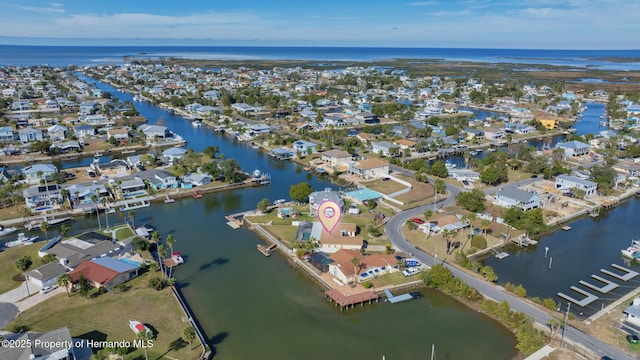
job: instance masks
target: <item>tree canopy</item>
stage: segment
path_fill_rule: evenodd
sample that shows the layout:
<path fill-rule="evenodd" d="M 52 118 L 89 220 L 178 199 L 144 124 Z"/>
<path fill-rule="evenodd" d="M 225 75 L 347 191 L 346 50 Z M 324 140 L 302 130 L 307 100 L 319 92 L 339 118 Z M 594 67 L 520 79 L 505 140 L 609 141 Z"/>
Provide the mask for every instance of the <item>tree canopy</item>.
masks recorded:
<path fill-rule="evenodd" d="M 482 212 L 485 207 L 485 196 L 484 192 L 478 189 L 473 189 L 472 191 L 459 193 L 456 197 L 456 204 L 472 212 Z"/>
<path fill-rule="evenodd" d="M 312 188 L 310 184 L 306 182 L 302 182 L 297 184 L 291 185 L 289 192 L 289 194 L 292 200 L 300 202 L 307 202 L 309 195 L 313 192 Z"/>

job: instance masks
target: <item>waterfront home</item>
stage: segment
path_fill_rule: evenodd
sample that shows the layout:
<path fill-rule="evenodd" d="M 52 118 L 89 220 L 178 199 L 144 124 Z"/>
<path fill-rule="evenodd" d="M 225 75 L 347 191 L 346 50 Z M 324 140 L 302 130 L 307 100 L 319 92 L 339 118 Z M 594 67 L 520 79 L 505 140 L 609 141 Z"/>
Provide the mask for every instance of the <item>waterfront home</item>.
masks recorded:
<path fill-rule="evenodd" d="M 80 152 L 81 148 L 81 146 L 79 142 L 74 140 L 69 140 L 71 141 L 67 141 L 54 143 L 49 147 L 50 152 L 55 153 L 56 151 L 61 154 L 65 154 L 73 151 Z"/>
<path fill-rule="evenodd" d="M 97 103 L 92 101 L 89 101 L 85 102 L 81 102 L 79 108 L 79 114 L 82 115 L 88 115 L 95 112 L 97 109 Z"/>
<path fill-rule="evenodd" d="M 65 126 L 57 124 L 56 124 L 47 128 L 47 130 L 49 137 L 52 141 L 56 141 L 63 140 L 67 137 L 66 136 L 68 130 Z"/>
<path fill-rule="evenodd" d="M 347 168 L 349 162 L 353 160 L 353 155 L 348 152 L 342 150 L 336 149 L 332 149 L 322 153 L 322 161 L 326 164 L 337 170 L 342 170 Z"/>
<path fill-rule="evenodd" d="M 90 137 L 95 135 L 95 127 L 86 124 L 82 124 L 75 127 L 74 126 L 74 131 L 77 137 L 80 138 Z"/>
<path fill-rule="evenodd" d="M 111 237 L 93 232 L 89 232 L 84 234 L 65 240 L 59 242 L 50 248 L 39 252 L 39 256 L 43 257 L 48 254 L 57 257 L 59 263 L 70 269 L 74 269 L 83 261 L 106 256 L 111 257 L 115 257 L 123 254 L 131 250 L 131 243 L 126 244 L 121 242 L 114 242 Z"/>
<path fill-rule="evenodd" d="M 14 141 L 15 139 L 13 128 L 9 126 L 3 126 L 5 127 L 0 127 L 0 142 L 6 143 L 10 143 Z"/>
<path fill-rule="evenodd" d="M 561 174 L 556 177 L 555 184 L 555 188 L 560 191 L 564 193 L 571 193 L 573 189 L 577 189 L 581 190 L 585 192 L 585 198 L 595 195 L 597 188 L 597 183 L 585 179 L 581 179 L 577 177 Z"/>
<path fill-rule="evenodd" d="M 463 169 L 449 169 L 448 172 L 449 177 L 461 182 L 464 181 L 474 182 L 479 180 L 481 178 L 480 177 L 479 173 L 471 170 Z"/>
<path fill-rule="evenodd" d="M 495 202 L 496 205 L 508 208 L 513 207 L 518 207 L 525 211 L 540 207 L 541 203 L 540 198 L 537 194 L 521 190 L 512 186 L 508 186 L 503 188 L 496 193 Z"/>
<path fill-rule="evenodd" d="M 76 183 L 78 184 L 73 184 L 65 188 L 68 191 L 68 195 L 71 202 L 75 204 L 90 204 L 93 202 L 92 197 L 94 194 L 99 199 L 109 197 L 110 193 L 105 184 L 95 183 Z"/>
<path fill-rule="evenodd" d="M 168 149 L 167 149 L 162 152 L 162 157 L 170 164 L 174 164 L 178 162 L 187 152 L 187 149 L 182 148 L 178 147 L 173 147 Z"/>
<path fill-rule="evenodd" d="M 345 120 L 341 115 L 337 114 L 333 114 L 325 116 L 324 115 L 322 123 L 324 127 L 342 127 L 347 126 L 347 124 Z"/>
<path fill-rule="evenodd" d="M 5 339 L 15 341 L 15 344 L 32 344 L 28 346 L 4 346 L 0 347 L 0 359 L 12 360 L 17 359 L 59 360 L 78 359 L 74 348 L 74 344 L 78 344 L 71 336 L 68 327 L 63 327 L 58 329 L 43 333 L 25 332 L 13 336 L 13 334 L 5 336 Z"/>
<path fill-rule="evenodd" d="M 220 98 L 220 92 L 215 90 L 211 90 L 204 93 L 203 92 L 203 96 L 205 99 L 212 100 L 219 100 Z"/>
<path fill-rule="evenodd" d="M 386 177 L 389 173 L 389 165 L 386 161 L 374 158 L 357 161 L 353 161 L 348 164 L 348 173 L 354 175 L 358 176 L 366 180 Z"/>
<path fill-rule="evenodd" d="M 120 142 L 124 140 L 125 142 L 128 141 L 129 137 L 128 130 L 124 128 L 113 128 L 107 130 L 107 136 L 110 140 L 110 138 L 114 138 L 117 142 Z"/>
<path fill-rule="evenodd" d="M 141 131 L 147 140 L 148 141 L 152 141 L 158 138 L 166 139 L 170 134 L 168 128 L 164 126 L 156 125 L 151 125 L 145 124 L 138 127 L 138 131 Z"/>
<path fill-rule="evenodd" d="M 255 110 L 255 108 L 245 103 L 235 103 L 231 105 L 232 108 L 241 113 L 245 113 L 254 112 Z"/>
<path fill-rule="evenodd" d="M 146 189 L 146 185 L 141 179 L 136 177 L 136 178 L 129 180 L 121 181 L 120 188 L 123 198 L 132 197 L 143 195 L 147 195 Z"/>
<path fill-rule="evenodd" d="M 37 164 L 31 165 L 21 169 L 21 173 L 24 177 L 26 182 L 30 184 L 40 184 L 40 182 L 46 179 L 46 181 L 51 181 L 54 175 L 58 173 L 58 169 L 55 165 L 48 163 L 50 164 Z"/>
<path fill-rule="evenodd" d="M 30 282 L 40 287 L 55 285 L 59 276 L 71 270 L 58 261 L 52 261 L 41 266 L 33 270 L 28 271 L 26 274 Z"/>
<path fill-rule="evenodd" d="M 623 312 L 626 316 L 625 321 L 630 323 L 636 326 L 640 326 L 640 297 L 635 297 L 637 298 L 634 298 L 630 306 L 626 308 Z"/>
<path fill-rule="evenodd" d="M 83 119 L 86 124 L 94 126 L 102 126 L 111 125 L 115 124 L 115 121 L 108 117 L 108 116 L 101 114 L 96 114 L 92 115 L 86 115 Z"/>
<path fill-rule="evenodd" d="M 22 143 L 26 143 L 38 141 L 42 141 L 43 139 L 43 134 L 41 130 L 39 129 L 34 128 L 30 127 L 27 127 L 23 129 L 18 131 L 18 135 L 19 139 Z"/>
<path fill-rule="evenodd" d="M 148 178 L 148 182 L 151 187 L 155 190 L 162 190 L 172 188 L 178 188 L 179 184 L 176 177 L 168 172 L 159 170 L 160 171 L 155 171 L 153 177 Z"/>
<path fill-rule="evenodd" d="M 632 163 L 617 163 L 613 165 L 612 164 L 612 169 L 617 172 L 622 173 L 628 176 L 635 177 L 640 177 L 640 164 Z"/>
<path fill-rule="evenodd" d="M 62 187 L 58 184 L 50 184 L 48 185 L 36 185 L 23 190 L 23 195 L 26 207 L 33 210 L 38 210 L 42 207 L 46 210 L 50 210 L 53 206 L 64 203 L 61 193 Z"/>
<path fill-rule="evenodd" d="M 277 208 L 277 212 L 276 214 L 278 218 L 283 219 L 294 219 L 298 217 L 300 213 L 295 209 L 292 207 L 279 207 Z"/>
<path fill-rule="evenodd" d="M 309 208 L 311 216 L 315 216 L 317 209 L 322 202 L 327 201 L 332 201 L 336 203 L 344 210 L 345 203 L 342 197 L 338 192 L 333 190 L 330 188 L 326 188 L 322 191 L 318 191 L 312 192 L 309 196 Z"/>
<path fill-rule="evenodd" d="M 475 140 L 479 140 L 484 139 L 485 135 L 484 131 L 482 130 L 470 128 L 467 128 L 463 130 L 463 134 L 465 135 L 465 139 L 469 141 Z"/>
<path fill-rule="evenodd" d="M 567 141 L 569 142 L 559 143 L 556 146 L 556 148 L 564 149 L 565 157 L 573 157 L 586 155 L 590 152 L 589 144 L 584 143 L 579 141 Z"/>
<path fill-rule="evenodd" d="M 117 177 L 125 176 L 129 174 L 131 169 L 127 162 L 121 159 L 114 159 L 109 162 L 101 163 L 97 162 L 91 163 L 91 168 L 103 175 L 113 175 Z"/>
<path fill-rule="evenodd" d="M 139 266 L 126 262 L 121 261 L 110 257 L 105 256 L 90 260 L 85 260 L 72 270 L 69 274 L 75 284 L 81 276 L 96 288 L 104 287 L 106 290 L 110 290 L 119 285 L 134 278 L 138 275 Z"/>
<path fill-rule="evenodd" d="M 380 254 L 372 254 L 367 256 L 363 255 L 357 250 L 342 249 L 337 251 L 329 257 L 334 261 L 329 264 L 329 274 L 333 276 L 340 281 L 345 284 L 353 281 L 355 274 L 356 282 L 361 282 L 384 274 L 398 271 L 398 261 L 394 255 Z M 352 261 L 353 258 L 358 258 L 358 266 L 354 265 Z"/>
<path fill-rule="evenodd" d="M 382 141 L 378 142 L 372 142 L 371 147 L 372 145 L 372 152 L 386 157 L 391 156 L 396 156 L 400 154 L 400 148 L 399 146 L 386 141 Z"/>
<path fill-rule="evenodd" d="M 253 137 L 264 134 L 268 134 L 271 132 L 271 128 L 267 125 L 263 124 L 252 124 L 247 128 L 245 132 L 248 136 Z"/>
<path fill-rule="evenodd" d="M 413 151 L 417 143 L 414 141 L 406 139 L 398 139 L 400 140 L 396 140 L 395 143 L 396 144 L 401 147 L 400 148 L 401 150 L 405 150 L 408 149 L 409 151 Z"/>
<path fill-rule="evenodd" d="M 196 173 L 192 173 L 183 177 L 183 179 L 182 183 L 189 183 L 193 185 L 191 186 L 203 186 L 212 182 L 212 180 L 211 176 L 207 174 Z"/>
<path fill-rule="evenodd" d="M 508 122 L 504 122 L 504 130 L 506 133 L 523 134 L 525 135 L 528 134 L 535 132 L 536 130 L 533 126 L 519 123 Z"/>
<path fill-rule="evenodd" d="M 294 142 L 293 143 L 293 149 L 296 153 L 300 152 L 303 156 L 307 154 L 316 153 L 317 151 L 318 144 L 311 142 L 303 140 L 298 140 Z"/>
<path fill-rule="evenodd" d="M 356 138 L 366 144 L 367 141 L 371 141 L 375 139 L 376 137 L 376 135 L 374 134 L 361 132 L 356 135 Z"/>
<path fill-rule="evenodd" d="M 311 238 L 318 239 L 319 251 L 327 253 L 333 253 L 341 249 L 349 249 L 359 251 L 363 245 L 363 239 L 361 236 L 357 236 L 357 228 L 356 224 L 350 223 L 338 223 L 331 233 L 325 230 L 321 223 L 315 221 L 311 233 Z"/>

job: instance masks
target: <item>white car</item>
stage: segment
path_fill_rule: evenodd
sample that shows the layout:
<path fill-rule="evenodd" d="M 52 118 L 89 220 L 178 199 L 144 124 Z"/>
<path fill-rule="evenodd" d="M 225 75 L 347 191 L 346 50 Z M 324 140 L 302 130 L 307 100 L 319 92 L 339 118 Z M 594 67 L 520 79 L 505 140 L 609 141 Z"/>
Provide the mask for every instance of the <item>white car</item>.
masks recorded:
<path fill-rule="evenodd" d="M 47 286 L 43 287 L 40 291 L 41 294 L 46 294 L 56 289 L 57 287 L 57 285 L 50 285 L 52 286 Z"/>

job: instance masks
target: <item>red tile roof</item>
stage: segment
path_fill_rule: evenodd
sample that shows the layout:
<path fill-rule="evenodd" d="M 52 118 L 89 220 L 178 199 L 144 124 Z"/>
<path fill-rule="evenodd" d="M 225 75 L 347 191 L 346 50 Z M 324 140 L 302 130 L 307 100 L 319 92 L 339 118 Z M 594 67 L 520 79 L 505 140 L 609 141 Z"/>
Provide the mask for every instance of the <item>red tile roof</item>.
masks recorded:
<path fill-rule="evenodd" d="M 73 282 L 77 282 L 81 274 L 85 279 L 93 282 L 98 284 L 105 285 L 115 278 L 115 277 L 120 274 L 116 271 L 103 266 L 99 265 L 88 260 L 86 260 L 79 265 L 72 271 L 69 274 L 73 281 Z"/>

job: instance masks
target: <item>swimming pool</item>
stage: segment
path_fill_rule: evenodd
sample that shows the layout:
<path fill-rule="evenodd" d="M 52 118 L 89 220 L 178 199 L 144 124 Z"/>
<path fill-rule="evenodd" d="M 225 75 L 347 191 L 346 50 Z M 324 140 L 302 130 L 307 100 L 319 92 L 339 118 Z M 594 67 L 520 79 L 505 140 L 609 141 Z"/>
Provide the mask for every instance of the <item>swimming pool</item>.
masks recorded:
<path fill-rule="evenodd" d="M 122 258 L 118 260 L 135 266 L 140 267 L 140 263 L 132 260 L 128 258 Z"/>

